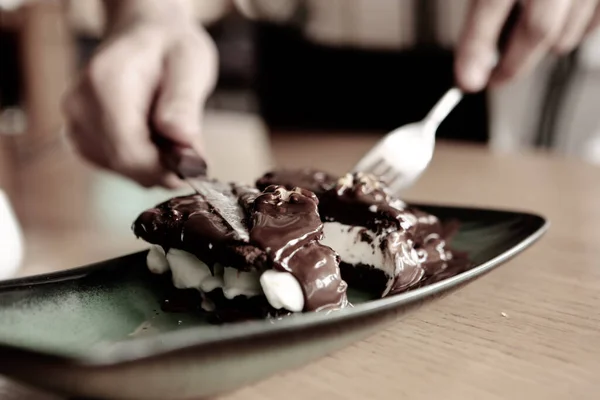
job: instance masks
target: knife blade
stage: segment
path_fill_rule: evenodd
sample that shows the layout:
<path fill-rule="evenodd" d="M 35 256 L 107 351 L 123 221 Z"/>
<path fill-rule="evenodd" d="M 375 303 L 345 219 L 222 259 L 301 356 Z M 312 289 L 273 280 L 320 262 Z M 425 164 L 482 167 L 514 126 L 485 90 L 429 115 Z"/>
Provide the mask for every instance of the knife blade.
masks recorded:
<path fill-rule="evenodd" d="M 159 140 L 157 140 L 163 160 L 163 164 L 169 169 L 174 172 L 192 188 L 197 193 L 205 199 L 213 208 L 215 213 L 219 215 L 232 230 L 239 240 L 249 243 L 249 235 L 248 231 L 242 222 L 244 217 L 243 212 L 237 201 L 214 188 L 214 184 L 206 180 L 207 165 L 201 156 L 193 148 L 186 148 Z"/>

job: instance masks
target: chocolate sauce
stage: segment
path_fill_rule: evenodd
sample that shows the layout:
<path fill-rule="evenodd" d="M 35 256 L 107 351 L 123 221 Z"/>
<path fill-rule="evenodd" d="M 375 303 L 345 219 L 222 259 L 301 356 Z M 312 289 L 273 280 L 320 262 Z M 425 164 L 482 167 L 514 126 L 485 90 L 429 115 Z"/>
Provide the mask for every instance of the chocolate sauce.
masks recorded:
<path fill-rule="evenodd" d="M 457 274 L 469 268 L 468 257 L 450 249 L 448 243 L 457 226 L 442 224 L 438 218 L 421 210 L 405 206 L 403 202 L 389 194 L 384 183 L 372 176 L 359 173 L 349 174 L 338 180 L 326 173 L 312 169 L 276 171 L 265 175 L 255 183 L 260 190 L 249 186 L 214 183 L 225 196 L 243 210 L 241 222 L 249 229 L 250 242 L 241 242 L 208 202 L 198 195 L 176 197 L 142 213 L 132 226 L 136 235 L 165 249 L 177 248 L 194 254 L 210 266 L 219 263 L 242 271 L 274 269 L 291 273 L 299 282 L 305 295 L 305 311 L 331 310 L 349 306 L 346 295 L 347 279 L 351 286 L 379 294 L 395 294 L 433 283 Z M 320 244 L 323 233 L 323 223 L 330 221 L 363 228 L 359 238 L 373 247 L 379 246 L 385 257 L 391 257 L 395 266 L 395 276 L 389 277 L 376 266 L 343 264 L 340 273 L 340 259 L 335 250 Z M 216 309 L 211 315 L 219 322 L 260 318 L 278 318 L 289 313 L 285 310 L 274 310 L 262 295 L 248 299 L 242 296 L 233 300 L 225 299 L 219 288 L 206 295 L 213 299 Z M 184 301 L 175 303 L 175 309 L 185 308 L 185 304 L 199 299 L 182 294 Z M 374 241 L 371 231 L 380 236 L 381 240 Z"/>
<path fill-rule="evenodd" d="M 384 242 L 387 246 L 385 254 L 395 258 L 396 274 L 390 293 L 395 293 L 406 290 L 420 281 L 423 277 L 425 273 L 417 252 L 414 248 L 414 243 L 408 232 L 399 230 L 388 234 Z"/>
<path fill-rule="evenodd" d="M 299 282 L 305 295 L 305 310 L 314 311 L 345 307 L 347 303 L 346 292 L 347 285 L 341 278 L 339 267 L 339 258 L 335 251 L 318 243 L 322 236 L 323 227 L 318 210 L 318 201 L 316 196 L 308 190 L 299 188 L 290 191 L 281 186 L 272 185 L 266 188 L 263 193 L 255 199 L 251 222 L 250 239 L 266 251 L 273 264 L 274 269 L 290 272 Z"/>
<path fill-rule="evenodd" d="M 263 190 L 272 185 L 279 185 L 283 186 L 288 190 L 292 190 L 297 187 L 305 189 L 314 193 L 318 196 L 333 187 L 337 180 L 335 177 L 325 172 L 309 168 L 295 170 L 283 169 L 274 171 L 267 173 L 257 180 L 256 185 L 258 189 Z"/>
<path fill-rule="evenodd" d="M 244 211 L 242 223 L 249 227 L 250 239 L 248 243 L 240 241 L 231 229 L 202 196 L 194 195 L 173 198 L 141 214 L 132 226 L 135 234 L 148 242 L 162 246 L 166 250 L 175 248 L 190 252 L 210 266 L 219 263 L 242 271 L 263 270 L 271 268 L 290 272 L 297 279 L 305 294 L 305 309 L 313 311 L 338 308 L 347 306 L 346 284 L 341 278 L 337 254 L 331 249 L 318 243 L 322 236 L 323 225 L 318 212 L 318 200 L 314 193 L 304 189 L 287 190 L 279 186 L 268 187 L 262 194 L 254 188 L 237 185 L 226 186 L 216 183 L 221 192 Z"/>
<path fill-rule="evenodd" d="M 390 196 L 383 183 L 371 176 L 358 173 L 353 173 L 339 179 L 336 185 L 321 195 L 319 199 L 321 204 L 320 211 L 326 221 L 336 221 L 343 224 L 366 227 L 375 232 L 380 233 L 391 230 L 406 229 L 413 225 L 412 214 L 406 212 L 404 202 Z"/>
<path fill-rule="evenodd" d="M 365 231 L 361 235 L 361 240 L 373 246 L 372 236 L 366 233 L 366 229 L 384 237 L 380 242 L 381 250 L 387 257 L 394 257 L 397 271 L 390 294 L 402 292 L 418 286 L 424 281 L 433 282 L 436 276 L 450 276 L 466 269 L 464 260 L 458 263 L 454 254 L 447 244 L 451 236 L 456 230 L 456 225 L 444 226 L 438 218 L 421 210 L 408 207 L 400 200 L 391 196 L 383 182 L 375 177 L 361 173 L 348 174 L 333 184 L 321 185 L 321 181 L 311 182 L 311 176 L 315 175 L 315 170 L 292 171 L 288 170 L 271 172 L 258 181 L 258 185 L 268 183 L 281 184 L 287 187 L 299 186 L 315 188 L 319 199 L 319 212 L 324 222 L 337 222 L 345 225 L 365 227 Z M 346 263 L 342 271 L 342 277 L 353 287 L 366 286 L 358 280 L 382 280 L 381 277 L 371 279 L 366 276 L 378 270 L 372 266 L 358 266 L 359 273 L 350 274 Z M 376 284 L 380 289 L 382 284 Z"/>
<path fill-rule="evenodd" d="M 167 251 L 171 248 L 177 248 L 193 254 L 210 266 L 217 262 L 236 268 L 243 271 L 262 270 L 268 268 L 266 255 L 263 250 L 253 245 L 240 241 L 231 229 L 206 201 L 201 195 L 191 195 L 173 198 L 141 214 L 134 223 L 133 228 L 135 235 L 150 243 L 160 245 Z M 231 191 L 223 191 L 236 201 Z"/>

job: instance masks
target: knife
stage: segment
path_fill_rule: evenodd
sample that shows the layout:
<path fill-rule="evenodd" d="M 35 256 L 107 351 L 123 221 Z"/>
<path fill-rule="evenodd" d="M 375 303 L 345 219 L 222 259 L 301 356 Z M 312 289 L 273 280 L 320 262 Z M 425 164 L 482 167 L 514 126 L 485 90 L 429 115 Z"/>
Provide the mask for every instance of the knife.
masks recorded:
<path fill-rule="evenodd" d="M 244 216 L 241 207 L 229 197 L 215 189 L 214 185 L 206 180 L 207 165 L 203 158 L 192 148 L 184 147 L 169 142 L 165 139 L 155 136 L 154 140 L 160 148 L 163 165 L 175 173 L 183 180 L 197 193 L 205 199 L 213 208 L 215 213 L 219 215 L 232 230 L 236 235 L 238 240 L 249 242 L 249 233 L 242 223 Z"/>

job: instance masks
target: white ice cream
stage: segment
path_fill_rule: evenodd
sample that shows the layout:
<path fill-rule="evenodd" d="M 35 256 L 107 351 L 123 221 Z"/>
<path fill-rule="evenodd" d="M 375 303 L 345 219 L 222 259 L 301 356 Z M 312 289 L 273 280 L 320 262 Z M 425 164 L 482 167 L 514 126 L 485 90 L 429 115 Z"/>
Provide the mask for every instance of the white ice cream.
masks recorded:
<path fill-rule="evenodd" d="M 231 299 L 239 295 L 243 295 L 250 297 L 259 295 L 263 292 L 259 281 L 260 277 L 260 273 L 256 272 L 248 272 L 238 271 L 237 269 L 226 267 L 223 274 L 224 282 L 223 292 L 226 298 Z"/>
<path fill-rule="evenodd" d="M 270 305 L 276 309 L 285 309 L 294 312 L 299 312 L 303 310 L 304 306 L 304 297 L 301 286 L 293 275 L 288 272 L 281 272 L 273 270 L 267 270 L 260 276 L 260 283 L 263 289 L 265 295 Z"/>
<path fill-rule="evenodd" d="M 321 243 L 332 248 L 340 255 L 341 261 L 352 265 L 363 264 L 383 271 L 389 279 L 384 293 L 387 293 L 393 283 L 397 272 L 398 264 L 395 258 L 385 252 L 386 246 L 381 246 L 382 241 L 386 238 L 363 227 L 346 225 L 335 222 L 324 223 L 324 237 Z M 371 239 L 370 243 L 363 239 L 363 235 L 367 235 Z"/>
<path fill-rule="evenodd" d="M 213 290 L 224 286 L 222 275 L 217 273 L 213 276 L 208 266 L 194 255 L 184 251 L 176 249 L 170 249 L 166 255 L 172 274 L 173 283 L 176 288 L 183 289 L 195 288 L 205 292 L 209 292 Z"/>
<path fill-rule="evenodd" d="M 193 288 L 205 293 L 209 292 L 218 288 L 222 288 L 224 296 L 229 299 L 239 296 L 253 297 L 264 294 L 272 307 L 276 309 L 282 308 L 294 312 L 301 312 L 304 306 L 304 296 L 299 283 L 290 273 L 268 270 L 261 275 L 257 272 L 243 272 L 233 268 L 221 266 L 217 263 L 214 267 L 214 276 L 208 266 L 191 253 L 176 249 L 171 249 L 165 254 L 161 246 L 152 245 L 147 256 L 147 264 L 150 271 L 161 275 L 171 269 L 174 286 L 180 289 L 188 289 Z M 210 310 L 215 308 L 210 300 L 205 298 L 203 302 L 203 308 Z"/>
<path fill-rule="evenodd" d="M 166 258 L 164 250 L 161 246 L 152 245 L 147 255 L 147 265 L 150 271 L 156 274 L 161 274 L 167 272 L 169 269 L 169 264 Z"/>

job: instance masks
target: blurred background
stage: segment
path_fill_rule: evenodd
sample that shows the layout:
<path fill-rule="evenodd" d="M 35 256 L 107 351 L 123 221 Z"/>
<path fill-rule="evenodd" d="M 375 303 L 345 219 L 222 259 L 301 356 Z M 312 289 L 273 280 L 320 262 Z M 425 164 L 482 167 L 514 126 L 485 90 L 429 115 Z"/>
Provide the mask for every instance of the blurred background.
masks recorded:
<path fill-rule="evenodd" d="M 468 0 L 236 0 L 233 5 L 221 0 L 195 0 L 198 23 L 205 25 L 216 42 L 221 56 L 219 84 L 209 101 L 205 129 L 211 174 L 217 178 L 250 182 L 273 166 L 316 166 L 341 174 L 383 134 L 403 124 L 419 120 L 453 83 L 453 48 L 461 28 Z M 24 232 L 26 247 L 24 267 L 20 275 L 70 267 L 119 255 L 145 246 L 131 235 L 130 224 L 139 212 L 174 194 L 160 189 L 146 190 L 115 175 L 92 169 L 76 157 L 62 137 L 61 96 L 103 38 L 104 17 L 99 0 L 35 1 L 0 0 L 0 187 L 8 194 Z M 600 37 L 596 35 L 567 57 L 546 59 L 531 75 L 502 88 L 468 96 L 442 125 L 438 135 L 443 140 L 463 142 L 500 152 L 545 151 L 600 164 L 600 116 L 595 109 L 600 96 Z M 514 17 L 504 29 L 508 32 Z"/>

